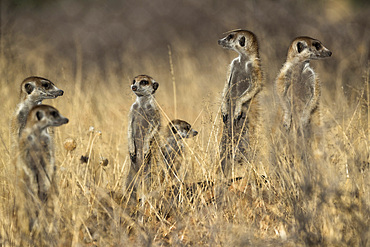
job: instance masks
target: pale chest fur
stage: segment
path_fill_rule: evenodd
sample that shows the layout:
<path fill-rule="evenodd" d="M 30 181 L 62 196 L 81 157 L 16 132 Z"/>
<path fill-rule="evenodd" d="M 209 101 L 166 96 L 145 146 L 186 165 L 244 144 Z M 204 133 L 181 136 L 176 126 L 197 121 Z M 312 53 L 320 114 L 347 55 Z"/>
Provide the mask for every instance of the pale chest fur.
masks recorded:
<path fill-rule="evenodd" d="M 290 84 L 288 88 L 287 95 L 288 99 L 293 103 L 293 107 L 296 111 L 300 111 L 309 103 L 312 98 L 314 94 L 315 86 L 315 80 L 316 80 L 314 72 L 307 62 L 304 64 L 295 64 L 288 68 L 286 72 L 286 76 L 285 81 Z"/>

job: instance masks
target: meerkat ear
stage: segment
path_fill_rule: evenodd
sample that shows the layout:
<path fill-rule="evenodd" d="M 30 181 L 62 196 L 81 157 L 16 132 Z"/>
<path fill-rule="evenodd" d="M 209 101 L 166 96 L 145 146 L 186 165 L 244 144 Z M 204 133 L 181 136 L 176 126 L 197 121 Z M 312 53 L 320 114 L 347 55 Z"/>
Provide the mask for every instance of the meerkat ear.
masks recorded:
<path fill-rule="evenodd" d="M 159 83 L 158 82 L 154 82 L 153 85 L 154 92 L 153 93 L 158 89 L 159 85 Z"/>
<path fill-rule="evenodd" d="M 302 42 L 298 42 L 297 45 L 297 49 L 298 53 L 301 53 L 302 52 L 304 48 L 304 44 Z"/>
<path fill-rule="evenodd" d="M 241 47 L 244 47 L 245 45 L 245 37 L 243 36 L 239 39 L 239 43 Z"/>
<path fill-rule="evenodd" d="M 26 83 L 24 87 L 27 94 L 31 94 L 34 89 L 34 86 L 32 84 L 28 83 Z"/>
<path fill-rule="evenodd" d="M 41 111 L 37 111 L 36 113 L 36 117 L 39 122 L 44 116 L 44 113 Z"/>

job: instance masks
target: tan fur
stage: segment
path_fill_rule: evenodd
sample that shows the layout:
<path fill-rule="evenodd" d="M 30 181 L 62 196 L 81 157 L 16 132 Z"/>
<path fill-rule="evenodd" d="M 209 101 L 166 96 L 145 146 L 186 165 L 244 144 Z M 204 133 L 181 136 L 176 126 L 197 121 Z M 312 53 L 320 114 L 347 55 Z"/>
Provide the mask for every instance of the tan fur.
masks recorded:
<path fill-rule="evenodd" d="M 11 120 L 12 149 L 16 149 L 18 139 L 23 128 L 25 127 L 29 111 L 35 106 L 41 104 L 44 99 L 52 99 L 63 95 L 64 92 L 56 87 L 50 80 L 40 77 L 33 76 L 27 78 L 22 81 L 20 88 L 20 102 L 17 106 Z"/>
<path fill-rule="evenodd" d="M 228 33 L 226 37 L 217 41 L 222 47 L 236 51 L 240 55 L 233 60 L 230 66 L 229 77 L 223 91 L 223 98 L 221 109 L 224 125 L 222 138 L 220 146 L 221 164 L 223 170 L 226 176 L 230 173 L 231 167 L 235 159 L 237 163 L 245 163 L 248 159 L 248 153 L 251 148 L 252 140 L 255 139 L 255 130 L 258 123 L 258 100 L 257 95 L 262 90 L 263 78 L 260 62 L 258 41 L 256 37 L 252 32 L 245 30 L 236 30 Z"/>
<path fill-rule="evenodd" d="M 180 169 L 181 164 L 181 160 L 184 150 L 184 146 L 183 139 L 188 138 L 192 138 L 198 134 L 197 130 L 196 132 L 189 123 L 183 120 L 175 119 L 170 122 L 165 130 L 164 137 L 165 138 L 164 142 L 161 146 L 161 151 L 164 156 L 164 160 L 168 168 L 168 172 L 172 178 L 173 175 L 177 176 Z"/>
<path fill-rule="evenodd" d="M 154 154 L 160 128 L 160 113 L 154 98 L 154 94 L 159 85 L 152 77 L 145 75 L 140 75 L 135 77 L 131 86 L 132 91 L 136 94 L 137 97 L 135 102 L 131 107 L 129 115 L 128 138 L 128 148 L 131 159 L 131 166 L 128 178 L 127 179 L 127 189 L 129 190 L 133 189 L 133 196 L 136 197 L 136 192 L 138 189 L 139 184 L 141 184 L 141 191 L 145 191 L 149 189 L 150 185 L 150 173 L 152 158 Z M 139 178 L 139 182 L 135 180 Z"/>
<path fill-rule="evenodd" d="M 29 224 L 23 224 L 23 230 L 31 230 L 36 217 L 45 203 L 49 201 L 49 197 L 53 187 L 56 191 L 54 178 L 56 169 L 55 164 L 53 141 L 47 131 L 47 127 L 58 126 L 68 123 L 68 119 L 63 117 L 59 113 L 54 107 L 46 105 L 39 105 L 32 108 L 27 117 L 27 122 L 20 134 L 19 141 L 19 155 L 17 163 L 17 171 L 20 181 L 20 187 L 27 204 L 21 201 L 19 202 L 22 204 L 19 208 L 20 221 L 25 221 Z"/>
<path fill-rule="evenodd" d="M 307 136 L 310 135 L 308 130 L 312 117 L 316 124 L 320 122 L 319 115 L 319 103 L 321 92 L 320 82 L 314 71 L 310 66 L 310 60 L 315 59 L 320 59 L 331 56 L 332 53 L 317 40 L 309 37 L 297 37 L 291 44 L 288 51 L 287 59 L 276 80 L 276 92 L 279 98 L 281 107 L 283 112 L 283 125 L 286 130 L 290 130 L 293 124 L 295 129 L 305 131 Z"/>

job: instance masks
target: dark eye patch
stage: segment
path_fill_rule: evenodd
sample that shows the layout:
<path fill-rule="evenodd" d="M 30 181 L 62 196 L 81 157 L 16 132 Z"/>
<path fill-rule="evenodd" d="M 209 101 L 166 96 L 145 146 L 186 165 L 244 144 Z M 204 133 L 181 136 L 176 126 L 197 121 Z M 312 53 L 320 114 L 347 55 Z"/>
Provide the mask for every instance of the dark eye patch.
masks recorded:
<path fill-rule="evenodd" d="M 320 43 L 316 42 L 313 43 L 313 44 L 317 51 L 318 50 L 322 48 L 320 47 L 322 47 Z"/>
<path fill-rule="evenodd" d="M 135 78 L 132 83 L 133 84 L 135 84 Z"/>
<path fill-rule="evenodd" d="M 177 129 L 174 127 L 171 128 L 173 133 L 176 134 L 177 133 Z"/>
<path fill-rule="evenodd" d="M 149 81 L 145 80 L 141 80 L 140 82 L 141 83 L 139 84 L 144 86 L 149 84 Z"/>
<path fill-rule="evenodd" d="M 231 40 L 234 36 L 234 34 L 229 34 L 226 39 L 229 40 Z"/>
<path fill-rule="evenodd" d="M 54 111 L 52 111 L 51 114 L 54 118 L 57 118 L 58 116 L 58 112 Z"/>
<path fill-rule="evenodd" d="M 48 90 L 50 88 L 50 84 L 46 82 L 42 82 L 42 87 Z"/>

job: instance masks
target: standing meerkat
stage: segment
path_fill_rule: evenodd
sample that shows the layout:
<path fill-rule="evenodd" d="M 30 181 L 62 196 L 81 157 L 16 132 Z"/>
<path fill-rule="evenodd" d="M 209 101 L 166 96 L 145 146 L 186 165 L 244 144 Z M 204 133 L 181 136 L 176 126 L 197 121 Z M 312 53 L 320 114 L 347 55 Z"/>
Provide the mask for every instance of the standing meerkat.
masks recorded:
<path fill-rule="evenodd" d="M 133 196 L 136 200 L 136 193 L 138 186 L 138 184 L 144 182 L 141 186 L 145 186 L 145 191 L 150 184 L 150 172 L 152 155 L 155 144 L 155 139 L 159 140 L 158 135 L 160 128 L 160 112 L 155 101 L 154 94 L 160 85 L 152 77 L 145 75 L 139 75 L 134 78 L 131 88 L 137 97 L 136 100 L 131 107 L 129 115 L 128 136 L 128 148 L 131 160 L 131 165 L 128 178 L 127 179 L 127 189 L 130 191 L 133 185 L 134 191 Z M 138 182 L 134 182 L 136 174 L 138 177 Z"/>
<path fill-rule="evenodd" d="M 49 200 L 53 190 L 57 191 L 56 185 L 54 179 L 56 169 L 55 165 L 54 150 L 54 146 L 50 135 L 47 130 L 48 127 L 59 126 L 68 123 L 69 120 L 61 115 L 54 107 L 46 105 L 39 105 L 32 108 L 27 117 L 27 122 L 20 134 L 18 147 L 20 155 L 18 156 L 17 167 L 18 173 L 20 177 L 20 188 L 23 195 L 18 198 L 17 204 L 19 208 L 18 213 L 18 219 L 22 231 L 25 232 L 33 231 L 35 220 L 43 209 L 42 205 L 47 205 L 48 209 L 44 209 L 46 214 L 53 210 L 53 202 Z M 25 201 L 21 201 L 22 196 Z"/>
<path fill-rule="evenodd" d="M 313 119 L 318 125 L 320 120 L 319 109 L 319 102 L 321 93 L 320 82 L 314 71 L 310 66 L 310 60 L 320 59 L 332 56 L 332 52 L 322 45 L 321 41 L 308 37 L 296 37 L 290 45 L 288 52 L 287 59 L 282 68 L 276 80 L 275 89 L 280 101 L 280 104 L 283 111 L 283 125 L 286 130 L 290 130 L 293 122 L 295 129 L 303 131 L 308 138 L 310 134 L 309 124 Z"/>
<path fill-rule="evenodd" d="M 29 189 L 33 192 L 33 194 L 38 196 L 41 201 L 45 201 L 47 198 L 48 192 L 53 181 L 54 174 L 56 169 L 55 165 L 54 150 L 52 139 L 47 131 L 47 128 L 53 126 L 59 126 L 68 123 L 69 120 L 61 115 L 54 107 L 47 105 L 38 105 L 31 109 L 28 115 L 26 124 L 20 135 L 19 142 L 19 149 L 20 153 L 19 160 L 19 168 L 23 171 L 26 176 L 25 179 Z"/>
<path fill-rule="evenodd" d="M 234 50 L 240 55 L 232 61 L 230 66 L 228 80 L 223 90 L 221 110 L 224 125 L 220 148 L 221 164 L 223 171 L 226 176 L 230 173 L 231 163 L 236 154 L 238 157 L 237 162 L 241 162 L 243 157 L 248 157 L 247 153 L 250 148 L 250 142 L 257 126 L 258 116 L 258 102 L 256 97 L 262 88 L 263 78 L 259 54 L 259 47 L 256 35 L 249 31 L 245 30 L 236 30 L 228 33 L 227 36 L 219 40 L 218 44 L 224 48 Z"/>
<path fill-rule="evenodd" d="M 161 147 L 161 150 L 164 156 L 164 159 L 168 169 L 169 173 L 172 174 L 177 175 L 179 171 L 181 163 L 180 159 L 182 154 L 184 151 L 184 146 L 183 139 L 195 137 L 199 133 L 193 129 L 191 125 L 187 122 L 179 119 L 175 119 L 170 122 L 167 127 L 164 134 L 165 141 Z"/>
<path fill-rule="evenodd" d="M 44 99 L 53 99 L 63 95 L 63 91 L 55 86 L 50 80 L 40 77 L 33 76 L 25 79 L 22 81 L 20 89 L 20 103 L 17 105 L 16 110 L 11 120 L 11 124 L 12 146 L 16 146 L 16 140 L 18 140 L 19 136 L 26 124 L 28 114 L 31 109 L 35 106 L 41 104 Z"/>

